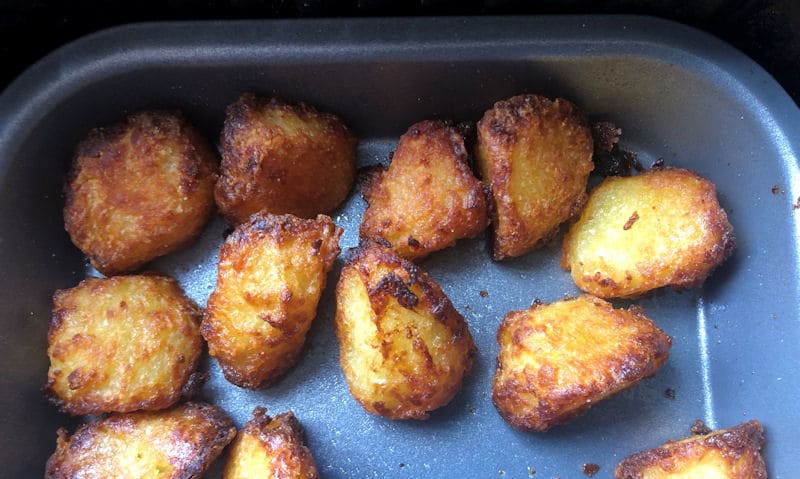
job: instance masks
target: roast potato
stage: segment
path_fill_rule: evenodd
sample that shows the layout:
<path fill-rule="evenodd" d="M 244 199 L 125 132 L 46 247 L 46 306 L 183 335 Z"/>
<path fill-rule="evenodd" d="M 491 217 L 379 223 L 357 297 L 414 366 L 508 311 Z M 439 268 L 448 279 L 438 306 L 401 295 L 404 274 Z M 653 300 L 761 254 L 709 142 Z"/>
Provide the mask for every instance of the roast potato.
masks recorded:
<path fill-rule="evenodd" d="M 351 393 L 367 412 L 393 419 L 426 419 L 431 411 L 448 403 L 460 389 L 463 378 L 471 366 L 475 347 L 466 323 L 438 285 L 420 268 L 396 255 L 392 250 L 370 242 L 363 242 L 361 246 L 349 251 L 337 285 L 335 327 L 340 349 L 340 363 Z"/>
<path fill-rule="evenodd" d="M 116 414 L 84 424 L 70 437 L 65 429 L 59 429 L 56 450 L 46 463 L 45 479 L 142 479 L 195 479 L 200 477 L 228 443 L 234 438 L 236 431 L 230 418 L 218 407 L 199 403 L 186 403 L 172 409 L 163 411 Z"/>
<path fill-rule="evenodd" d="M 218 276 L 216 288 L 209 297 L 201 331 L 209 346 L 209 354 L 217 359 L 226 378 L 237 386 L 255 389 L 268 385 L 289 369 L 298 357 L 307 332 L 315 316 L 320 295 L 326 284 L 326 277 L 340 251 L 338 242 L 343 230 L 335 225 L 329 216 L 320 215 L 315 219 L 303 219 L 290 215 L 275 215 L 262 212 L 253 215 L 249 221 L 237 227 L 225 241 L 219 253 Z"/>
<path fill-rule="evenodd" d="M 272 418 L 268 415 L 266 409 L 258 406 L 253 412 L 253 417 L 238 434 L 231 447 L 223 474 L 223 479 L 275 478 L 314 479 L 319 477 L 311 452 L 304 444 L 302 427 L 291 411 Z"/>
<path fill-rule="evenodd" d="M 214 209 L 213 187 L 216 179 L 217 159 L 208 144 L 179 112 L 147 111 L 128 116 L 121 124 L 92 130 L 80 144 L 65 189 L 66 201 L 64 211 L 65 228 L 76 246 L 87 255 L 92 265 L 105 275 L 133 271 L 150 260 L 185 246 L 198 236 Z"/>
<path fill-rule="evenodd" d="M 462 135 L 453 127 L 443 121 L 424 121 L 411 126 L 401 138 L 387 171 L 382 168 L 374 169 L 362 184 L 362 191 L 368 206 L 365 210 L 360 228 L 360 237 L 386 243 L 402 257 L 413 260 L 454 245 L 458 239 L 477 236 L 487 225 L 489 220 L 486 199 L 482 184 L 474 177 L 467 163 L 467 155 Z"/>
<path fill-rule="evenodd" d="M 538 303 L 523 311 L 512 311 L 506 315 L 497 333 L 497 338 L 500 350 L 493 385 L 493 401 L 502 417 L 513 427 L 520 430 L 544 431 L 584 413 L 594 404 L 655 374 L 668 357 L 672 339 L 643 314 L 641 308 L 615 309 L 609 303 L 589 294 L 548 304 Z"/>
<path fill-rule="evenodd" d="M 332 211 L 346 199 L 355 179 L 356 138 L 336 116 L 318 111 L 306 104 L 291 105 L 276 99 L 259 98 L 251 94 L 245 94 L 228 107 L 221 140 L 222 148 L 221 174 L 215 188 L 215 199 L 220 210 L 231 223 L 237 224 L 246 221 L 250 215 L 262 210 L 277 214 L 286 213 L 308 218 Z"/>
<path fill-rule="evenodd" d="M 715 187 L 711 182 L 688 170 L 669 168 L 649 171 L 636 176 L 608 178 L 593 190 L 579 219 L 571 226 L 564 239 L 561 266 L 569 271 L 578 288 L 600 297 L 634 297 L 653 289 L 665 286 L 683 288 L 701 285 L 714 268 L 730 256 L 735 246 L 734 231 L 717 200 Z"/>
<path fill-rule="evenodd" d="M 175 280 L 167 277 L 138 275 L 87 279 L 70 289 L 56 291 L 53 300 L 53 311 L 48 334 L 48 353 L 50 364 L 45 392 L 63 411 L 75 415 L 162 409 L 171 406 L 180 399 L 183 388 L 197 367 L 202 348 L 202 340 L 199 332 L 200 310 L 183 292 Z"/>
<path fill-rule="evenodd" d="M 493 204 L 492 230 L 493 234 L 492 255 L 496 261 L 521 255 L 546 243 L 556 235 L 559 225 L 576 214 L 585 201 L 588 178 L 592 168 L 593 139 L 587 120 L 575 105 L 564 99 L 551 100 L 538 95 L 521 95 L 495 103 L 494 107 L 486 112 L 478 124 L 477 163 L 482 179 L 490 187 Z"/>
<path fill-rule="evenodd" d="M 713 431 L 707 434 L 690 437 L 676 441 L 671 441 L 654 449 L 638 452 L 622 460 L 615 470 L 615 479 L 684 479 L 688 478 L 729 479 L 767 479 L 767 473 L 764 461 L 760 451 L 765 442 L 762 425 L 756 420 L 751 420 L 728 429 Z"/>

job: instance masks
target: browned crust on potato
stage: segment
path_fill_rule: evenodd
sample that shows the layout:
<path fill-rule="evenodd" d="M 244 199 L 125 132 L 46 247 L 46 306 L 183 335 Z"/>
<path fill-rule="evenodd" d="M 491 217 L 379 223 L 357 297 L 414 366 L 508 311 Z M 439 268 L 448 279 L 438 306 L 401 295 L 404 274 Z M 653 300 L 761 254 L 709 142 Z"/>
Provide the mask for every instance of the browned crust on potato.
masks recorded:
<path fill-rule="evenodd" d="M 419 259 L 435 251 L 453 246 L 458 239 L 475 237 L 486 227 L 489 221 L 486 194 L 482 185 L 473 175 L 468 165 L 463 136 L 448 122 L 429 120 L 412 125 L 401 138 L 387 170 L 375 169 L 362 177 L 361 186 L 363 195 L 368 205 L 364 213 L 360 229 L 360 237 L 387 243 L 401 256 L 408 259 Z"/>
<path fill-rule="evenodd" d="M 683 469 L 704 463 L 710 454 L 718 457 L 722 463 L 715 466 L 723 468 L 719 472 L 731 479 L 767 479 L 766 465 L 760 452 L 765 442 L 762 425 L 756 420 L 751 420 L 728 429 L 713 431 L 707 434 L 689 437 L 681 440 L 668 442 L 660 447 L 635 453 L 621 461 L 615 470 L 615 479 L 631 479 L 685 477 L 682 473 Z"/>
<path fill-rule="evenodd" d="M 562 250 L 561 267 L 571 272 L 577 286 L 590 293 L 604 298 L 635 297 L 656 288 L 669 286 L 677 290 L 701 286 L 714 269 L 730 257 L 737 246 L 734 231 L 717 199 L 716 188 L 711 182 L 688 170 L 676 168 L 664 168 L 650 171 L 633 177 L 618 177 L 608 178 L 592 192 L 585 210 L 565 235 Z M 587 221 L 595 221 L 595 230 L 600 217 L 608 217 L 609 221 L 616 220 L 613 214 L 599 210 L 602 206 L 595 207 L 608 192 L 618 188 L 620 182 L 641 182 L 648 191 L 663 196 L 661 203 L 652 205 L 640 211 L 630 207 L 631 215 L 619 225 L 625 236 L 618 234 L 620 240 L 603 245 L 606 253 L 602 256 L 610 258 L 620 255 L 639 259 L 634 268 L 619 271 L 624 267 L 609 260 L 590 265 L 584 263 L 595 258 L 581 258 L 579 238 Z M 691 208 L 681 214 L 698 218 L 692 226 L 700 225 L 705 230 L 700 234 L 675 245 L 666 257 L 660 257 L 649 251 L 639 251 L 632 241 L 633 235 L 647 234 L 647 248 L 656 248 L 658 244 L 666 245 L 679 231 L 669 221 L 678 206 L 678 199 L 693 194 Z M 663 219 L 656 223 L 647 220 L 654 215 L 661 215 Z M 615 207 L 624 208 L 623 199 L 618 198 Z M 597 247 L 601 242 L 586 240 L 586 244 Z M 603 224 L 602 228 L 614 228 L 615 224 Z M 643 197 L 637 195 L 636 201 Z"/>
<path fill-rule="evenodd" d="M 234 438 L 236 430 L 230 418 L 219 407 L 198 403 L 187 403 L 166 411 L 116 414 L 84 424 L 70 437 L 65 429 L 59 429 L 56 450 L 46 463 L 45 479 L 104 479 L 110 477 L 134 478 L 145 477 L 156 479 L 197 479 L 203 474 L 210 464 Z"/>
<path fill-rule="evenodd" d="M 245 424 L 232 445 L 230 455 L 223 474 L 223 479 L 234 479 L 248 477 L 277 477 L 313 479 L 319 477 L 313 457 L 309 448 L 305 445 L 303 428 L 292 412 L 283 413 L 273 418 L 268 415 L 264 407 L 256 407 L 253 411 L 253 418 Z M 242 444 L 250 438 L 254 438 L 259 444 Z"/>
<path fill-rule="evenodd" d="M 86 279 L 74 288 L 56 291 L 53 300 L 53 309 L 48 332 L 48 354 L 51 364 L 43 391 L 54 404 L 67 414 L 78 415 L 164 409 L 176 403 L 183 395 L 198 366 L 203 344 L 198 327 L 202 314 L 200 308 L 187 297 L 173 278 L 153 275 Z"/>
<path fill-rule="evenodd" d="M 583 414 L 594 404 L 655 374 L 668 357 L 672 339 L 646 317 L 640 308 L 616 309 L 609 303 L 588 294 L 554 303 L 539 303 L 524 311 L 512 311 L 506 315 L 497 333 L 500 349 L 493 385 L 493 401 L 502 417 L 515 429 L 529 431 L 543 431 Z"/>
<path fill-rule="evenodd" d="M 214 209 L 213 186 L 216 180 L 216 157 L 207 141 L 189 124 L 179 111 L 145 111 L 128 116 L 122 123 L 92 130 L 79 145 L 65 188 L 64 223 L 73 243 L 87 255 L 92 265 L 105 276 L 135 270 L 151 259 L 182 248 L 192 242 L 200 233 Z"/>
<path fill-rule="evenodd" d="M 356 137 L 335 115 L 320 112 L 305 103 L 291 105 L 275 98 L 262 98 L 246 92 L 228 108 L 221 138 L 222 154 L 221 173 L 214 192 L 218 208 L 230 223 L 237 224 L 246 221 L 250 215 L 262 210 L 277 214 L 286 213 L 308 218 L 332 211 L 346 199 L 355 178 Z"/>
<path fill-rule="evenodd" d="M 490 187 L 492 203 L 492 255 L 494 260 L 502 260 L 521 255 L 548 242 L 557 234 L 559 225 L 578 213 L 585 200 L 588 177 L 593 168 L 592 157 L 593 146 L 591 132 L 586 118 L 575 105 L 564 99 L 551 100 L 540 95 L 520 95 L 497 103 L 486 112 L 478 124 L 477 164 L 483 181 Z"/>
<path fill-rule="evenodd" d="M 201 331 L 209 346 L 209 354 L 217 359 L 227 380 L 239 386 L 254 389 L 268 386 L 292 367 L 299 357 L 306 334 L 315 316 L 320 295 L 325 286 L 327 275 L 340 251 L 338 242 L 343 232 L 328 216 L 320 215 L 315 219 L 303 219 L 290 215 L 276 215 L 260 212 L 238 227 L 228 237 L 220 250 L 217 286 L 209 298 Z"/>
<path fill-rule="evenodd" d="M 427 419 L 431 411 L 450 402 L 460 389 L 464 377 L 469 370 L 476 350 L 465 321 L 438 285 L 416 265 L 399 257 L 390 249 L 365 240 L 359 247 L 348 251 L 337 288 L 337 306 L 335 328 L 340 347 L 340 362 L 352 395 L 368 412 L 393 419 Z"/>

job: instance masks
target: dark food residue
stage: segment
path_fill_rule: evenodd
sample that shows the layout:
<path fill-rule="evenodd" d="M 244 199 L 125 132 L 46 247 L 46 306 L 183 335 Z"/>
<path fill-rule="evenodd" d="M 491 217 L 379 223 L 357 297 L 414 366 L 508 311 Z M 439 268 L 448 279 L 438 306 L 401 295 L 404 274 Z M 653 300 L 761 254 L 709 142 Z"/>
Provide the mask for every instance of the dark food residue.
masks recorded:
<path fill-rule="evenodd" d="M 638 172 L 645 170 L 634 154 L 624 150 L 619 147 L 618 142 L 622 131 L 610 122 L 596 122 L 591 125 L 594 147 L 593 160 L 595 164 L 595 172 L 603 176 L 630 176 L 634 168 Z"/>
<path fill-rule="evenodd" d="M 663 394 L 665 398 L 671 399 L 675 399 L 676 395 L 675 390 L 671 388 L 668 388 L 664 390 Z"/>
<path fill-rule="evenodd" d="M 480 290 L 482 291 L 479 291 L 479 295 L 483 298 L 485 298 L 489 296 L 489 295 L 488 291 L 484 290 Z"/>
<path fill-rule="evenodd" d="M 690 428 L 690 433 L 693 435 L 704 435 L 712 432 L 712 429 L 706 426 L 702 420 L 698 419 L 695 420 Z"/>
<path fill-rule="evenodd" d="M 584 474 L 588 477 L 592 477 L 593 476 L 600 470 L 600 466 L 596 464 L 592 463 L 586 463 L 582 465 L 582 470 Z"/>

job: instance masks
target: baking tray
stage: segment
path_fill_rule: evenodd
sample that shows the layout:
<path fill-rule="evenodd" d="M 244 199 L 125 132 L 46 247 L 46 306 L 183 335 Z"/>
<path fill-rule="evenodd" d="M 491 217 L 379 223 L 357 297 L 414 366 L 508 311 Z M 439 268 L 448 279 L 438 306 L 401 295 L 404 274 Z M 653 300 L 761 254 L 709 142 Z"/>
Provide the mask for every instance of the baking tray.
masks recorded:
<path fill-rule="evenodd" d="M 623 128 L 623 143 L 645 166 L 662 157 L 668 165 L 688 167 L 713 180 L 737 234 L 738 250 L 700 289 L 683 292 L 659 291 L 637 301 L 674 340 L 670 359 L 655 377 L 600 404 L 575 421 L 544 434 L 518 433 L 503 423 L 490 401 L 496 352 L 495 331 L 507 310 L 526 308 L 535 297 L 549 302 L 577 292 L 568 274 L 558 268 L 559 241 L 514 261 L 492 263 L 483 236 L 435 254 L 421 264 L 443 287 L 468 322 L 479 351 L 472 373 L 455 399 L 424 422 L 396 422 L 366 414 L 350 396 L 338 364 L 338 351 L 333 332 L 333 290 L 342 261 L 337 259 L 300 363 L 274 388 L 253 392 L 226 384 L 215 362 L 204 361 L 211 376 L 202 397 L 223 407 L 241 426 L 256 404 L 276 413 L 292 408 L 305 427 L 307 438 L 323 477 L 582 477 L 581 464 L 598 463 L 598 477 L 611 477 L 618 460 L 631 453 L 687 434 L 690 423 L 699 417 L 712 427 L 727 427 L 754 417 L 763 422 L 768 440 L 765 454 L 771 478 L 793 478 L 800 467 L 796 437 L 800 419 L 794 400 L 800 390 L 800 350 L 798 222 L 800 115 L 794 103 L 759 66 L 726 44 L 696 30 L 661 20 L 631 16 L 566 17 L 368 19 L 142 24 L 102 31 L 59 49 L 27 71 L 0 96 L 0 254 L 0 353 L 2 357 L 0 458 L 6 477 L 39 477 L 54 447 L 56 427 L 78 424 L 47 403 L 40 392 L 48 366 L 45 345 L 52 291 L 73 286 L 92 271 L 63 231 L 61 188 L 76 144 L 92 127 L 118 121 L 127 113 L 147 108 L 180 108 L 210 139 L 218 138 L 226 105 L 246 91 L 304 101 L 340 115 L 359 134 L 359 165 L 386 162 L 399 136 L 415 121 L 436 117 L 476 121 L 494 102 L 525 91 L 569 98 L 584 108 L 593 119 L 612 119 Z M 153 262 L 148 268 L 176 276 L 193 298 L 202 305 L 215 284 L 215 257 L 227 227 L 216 218 L 193 247 Z M 333 216 L 344 229 L 343 249 L 354 245 L 364 203 L 355 191 Z M 219 476 L 219 460 L 208 476 Z"/>

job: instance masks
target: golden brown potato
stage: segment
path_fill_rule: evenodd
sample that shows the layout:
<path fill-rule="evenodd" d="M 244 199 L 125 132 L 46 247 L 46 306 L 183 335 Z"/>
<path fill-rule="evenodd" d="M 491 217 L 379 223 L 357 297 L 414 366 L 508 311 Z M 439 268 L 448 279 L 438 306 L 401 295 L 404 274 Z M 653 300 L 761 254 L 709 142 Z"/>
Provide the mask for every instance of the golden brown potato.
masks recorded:
<path fill-rule="evenodd" d="M 65 190 L 66 200 L 64 211 L 65 227 L 75 245 L 86 254 L 94 267 L 105 275 L 135 270 L 148 261 L 185 246 L 198 236 L 214 208 L 213 190 L 217 160 L 209 145 L 179 112 L 149 111 L 131 115 L 121 124 L 93 130 L 79 146 Z"/>
<path fill-rule="evenodd" d="M 506 315 L 497 333 L 500 350 L 493 387 L 493 401 L 501 415 L 512 427 L 521 430 L 543 431 L 585 413 L 592 405 L 655 374 L 668 357 L 671 339 L 643 314 L 641 308 L 614 309 L 611 304 L 589 294 L 549 304 L 535 304 L 526 311 L 512 311 Z"/>
<path fill-rule="evenodd" d="M 166 411 L 116 414 L 84 424 L 70 438 L 65 429 L 59 429 L 56 450 L 46 463 L 45 479 L 142 479 L 195 479 L 200 477 L 228 443 L 234 438 L 236 431 L 230 418 L 218 407 L 199 403 L 186 403 Z"/>
<path fill-rule="evenodd" d="M 223 479 L 278 478 L 310 479 L 319 478 L 310 450 L 303 444 L 303 429 L 292 412 L 281 414 L 274 418 L 269 417 L 265 408 L 257 407 L 253 412 L 253 417 L 238 434 L 232 445 L 223 474 Z"/>
<path fill-rule="evenodd" d="M 360 228 L 361 237 L 387 244 L 405 259 L 415 259 L 454 245 L 458 239 L 477 236 L 487 225 L 489 220 L 486 199 L 482 184 L 474 177 L 466 162 L 467 156 L 462 135 L 453 127 L 443 121 L 423 121 L 412 126 L 401 138 L 387 170 L 378 169 L 368 176 L 362 187 L 367 206 Z"/>
<path fill-rule="evenodd" d="M 337 285 L 335 327 L 340 349 L 340 363 L 352 395 L 368 412 L 394 419 L 426 419 L 429 412 L 448 403 L 460 389 L 463 377 L 471 367 L 475 346 L 464 320 L 437 284 L 417 266 L 400 258 L 392 250 L 366 241 L 360 247 L 350 250 Z"/>
<path fill-rule="evenodd" d="M 288 213 L 307 218 L 332 211 L 346 199 L 355 179 L 356 138 L 336 116 L 318 111 L 306 104 L 290 105 L 275 99 L 258 98 L 250 94 L 244 94 L 228 108 L 221 140 L 223 152 L 220 177 L 215 188 L 215 196 L 218 207 L 231 223 L 243 223 L 252 214 L 262 210 L 277 214 Z"/>
<path fill-rule="evenodd" d="M 180 399 L 183 388 L 197 367 L 202 348 L 202 341 L 199 330 L 201 311 L 183 292 L 175 280 L 167 277 L 142 275 L 86 279 L 74 288 L 56 291 L 48 338 L 50 365 L 45 392 L 63 411 L 75 415 L 162 409 L 171 406 Z"/>
<path fill-rule="evenodd" d="M 561 265 L 570 272 L 578 288 L 601 297 L 633 297 L 661 286 L 688 287 L 701 285 L 712 270 L 730 256 L 736 245 L 733 230 L 717 200 L 714 184 L 689 171 L 681 169 L 651 170 L 635 177 L 608 178 L 592 191 L 585 208 L 564 238 Z"/>
<path fill-rule="evenodd" d="M 761 425 L 756 419 L 725 430 L 712 431 L 711 433 L 668 442 L 661 447 L 636 453 L 624 459 L 615 470 L 615 479 L 767 479 L 767 474 L 765 464 L 760 452 L 764 444 L 763 430 Z"/>
<path fill-rule="evenodd" d="M 232 384 L 254 389 L 268 385 L 289 369 L 297 360 L 307 332 L 315 316 L 318 302 L 326 283 L 326 277 L 340 251 L 338 242 L 343 230 L 335 225 L 329 216 L 320 215 L 315 219 L 301 219 L 288 214 L 280 216 L 262 212 L 253 215 L 248 222 L 241 225 L 227 238 L 219 253 L 218 277 L 216 288 L 209 297 L 201 331 L 209 346 L 209 354 L 218 360 L 225 376 Z"/>
<path fill-rule="evenodd" d="M 588 177 L 593 168 L 592 158 L 593 146 L 591 132 L 587 121 L 575 105 L 564 99 L 551 100 L 537 95 L 520 95 L 505 101 L 497 102 L 492 109 L 486 112 L 478 124 L 477 162 L 483 181 L 489 185 L 494 203 L 493 216 L 493 259 L 498 260 L 519 256 L 546 243 L 558 232 L 559 225 L 577 213 L 585 200 Z"/>

